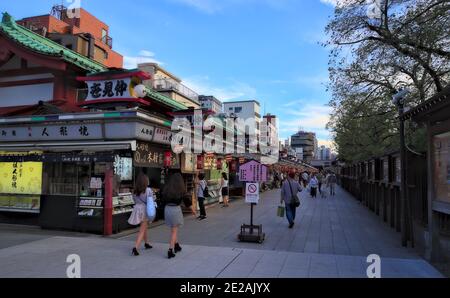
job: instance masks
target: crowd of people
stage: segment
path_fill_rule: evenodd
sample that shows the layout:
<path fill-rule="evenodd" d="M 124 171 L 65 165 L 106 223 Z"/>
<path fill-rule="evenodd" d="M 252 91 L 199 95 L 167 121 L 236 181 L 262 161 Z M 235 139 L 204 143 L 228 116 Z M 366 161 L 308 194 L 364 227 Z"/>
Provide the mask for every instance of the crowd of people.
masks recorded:
<path fill-rule="evenodd" d="M 160 212 L 170 230 L 169 247 L 167 254 L 169 259 L 175 257 L 177 253 L 183 250 L 178 241 L 178 230 L 184 223 L 184 218 L 181 206 L 183 203 L 199 221 L 207 218 L 205 204 L 206 198 L 210 196 L 207 182 L 204 174 L 199 173 L 194 181 L 194 188 L 192 192 L 188 191 L 181 173 L 173 173 L 161 189 L 156 188 L 145 173 L 140 173 L 137 178 L 133 196 L 135 205 L 128 221 L 131 225 L 140 226 L 135 245 L 132 250 L 132 255 L 138 256 L 140 247 L 144 242 L 144 249 L 152 249 L 148 235 L 148 225 L 156 218 L 148 218 L 147 205 L 156 202 L 159 206 L 156 213 Z M 285 205 L 286 217 L 289 223 L 289 228 L 293 228 L 295 222 L 296 210 L 301 202 L 296 198 L 303 190 L 309 190 L 311 198 L 316 198 L 318 193 L 324 198 L 328 195 L 335 196 L 336 175 L 331 171 L 321 171 L 317 174 L 305 172 L 299 174 L 292 171 L 288 173 L 278 172 L 272 172 L 269 181 L 273 188 L 281 188 L 281 198 L 280 203 Z M 223 201 L 223 208 L 229 207 L 229 178 L 227 173 L 222 173 L 220 181 L 220 191 Z M 197 217 L 197 205 L 192 203 L 193 193 L 198 203 L 199 214 Z M 324 186 L 329 190 L 324 190 Z"/>
<path fill-rule="evenodd" d="M 283 182 L 287 180 L 288 177 L 293 174 L 296 181 L 304 188 L 309 190 L 311 197 L 316 198 L 318 193 L 323 197 L 327 197 L 327 192 L 331 196 L 335 196 L 335 186 L 337 182 L 337 176 L 330 170 L 325 171 L 323 170 L 318 173 L 310 173 L 306 171 L 299 174 L 295 172 L 283 173 L 285 172 L 278 172 L 276 171 L 270 174 L 269 180 L 270 188 L 282 188 Z M 323 190 L 324 187 L 329 190 Z"/>

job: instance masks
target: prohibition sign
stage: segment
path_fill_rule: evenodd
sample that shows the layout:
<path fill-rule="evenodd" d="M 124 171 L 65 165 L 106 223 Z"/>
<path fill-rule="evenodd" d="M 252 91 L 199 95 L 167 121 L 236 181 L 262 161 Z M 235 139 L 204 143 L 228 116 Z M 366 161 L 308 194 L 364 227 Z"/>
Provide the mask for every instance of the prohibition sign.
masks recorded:
<path fill-rule="evenodd" d="M 253 194 L 254 193 L 257 191 L 257 188 L 255 184 L 249 184 L 248 189 L 249 192 Z"/>

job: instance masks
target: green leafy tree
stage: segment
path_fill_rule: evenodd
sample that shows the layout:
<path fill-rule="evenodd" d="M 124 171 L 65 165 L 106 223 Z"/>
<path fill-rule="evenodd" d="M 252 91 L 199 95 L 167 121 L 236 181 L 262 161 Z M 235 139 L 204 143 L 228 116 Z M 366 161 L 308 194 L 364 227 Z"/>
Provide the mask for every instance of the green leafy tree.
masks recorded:
<path fill-rule="evenodd" d="M 332 94 L 330 105 L 333 109 L 328 127 L 334 134 L 335 145 L 341 159 L 352 161 L 362 160 L 398 148 L 398 125 L 396 108 L 391 102 L 392 95 L 401 87 L 408 87 L 412 91 L 407 100 L 407 105 L 414 106 L 440 91 L 448 84 L 450 71 L 450 0 L 373 0 L 380 6 L 369 14 L 370 3 L 365 0 L 343 0 L 338 2 L 334 16 L 326 27 L 330 40 L 324 45 L 331 48 L 329 65 L 330 79 L 329 88 Z M 420 151 L 424 149 L 424 131 L 412 124 L 407 126 L 407 139 L 410 147 Z"/>

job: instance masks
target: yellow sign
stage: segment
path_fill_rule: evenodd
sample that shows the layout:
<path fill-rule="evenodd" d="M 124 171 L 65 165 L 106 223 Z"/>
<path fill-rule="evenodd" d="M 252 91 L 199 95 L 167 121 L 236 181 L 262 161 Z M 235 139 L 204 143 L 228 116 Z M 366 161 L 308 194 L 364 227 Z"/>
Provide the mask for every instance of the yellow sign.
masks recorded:
<path fill-rule="evenodd" d="M 0 162 L 0 194 L 41 194 L 42 190 L 42 162 Z"/>

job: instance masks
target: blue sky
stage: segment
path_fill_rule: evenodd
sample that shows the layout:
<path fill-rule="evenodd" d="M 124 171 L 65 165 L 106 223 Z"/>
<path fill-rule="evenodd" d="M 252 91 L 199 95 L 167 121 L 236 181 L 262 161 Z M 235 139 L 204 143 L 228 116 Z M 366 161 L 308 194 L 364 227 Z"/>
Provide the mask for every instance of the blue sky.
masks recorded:
<path fill-rule="evenodd" d="M 294 133 L 300 128 L 316 132 L 320 142 L 324 144 L 331 140 L 325 127 L 330 109 L 326 106 L 330 95 L 326 92 L 324 84 L 328 81 L 328 51 L 317 43 L 326 39 L 324 28 L 333 11 L 333 0 L 130 0 L 126 1 L 108 0 L 81 0 L 81 6 L 109 25 L 114 49 L 125 56 L 126 66 L 133 67 L 138 62 L 155 61 L 182 79 L 185 83 L 200 94 L 213 95 L 224 101 L 249 99 L 256 99 L 262 104 L 262 112 L 276 114 L 279 118 L 280 138 L 285 138 Z M 8 12 L 18 19 L 24 17 L 49 13 L 52 5 L 62 0 L 16 1 L 2 1 L 0 9 Z M 72 1 L 64 0 L 67 7 Z"/>

